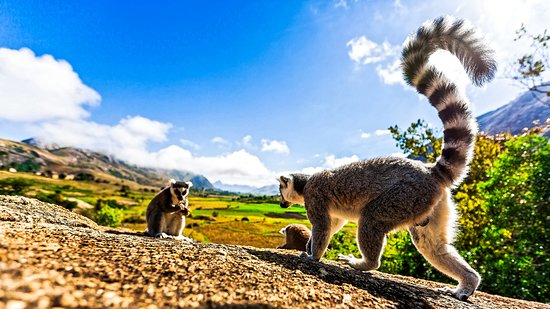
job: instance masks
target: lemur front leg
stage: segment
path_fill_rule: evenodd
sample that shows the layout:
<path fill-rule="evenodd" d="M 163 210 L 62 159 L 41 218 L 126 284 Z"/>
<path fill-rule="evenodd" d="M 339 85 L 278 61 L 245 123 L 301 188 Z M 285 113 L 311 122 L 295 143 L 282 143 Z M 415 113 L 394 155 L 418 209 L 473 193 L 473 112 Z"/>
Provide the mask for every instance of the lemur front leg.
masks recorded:
<path fill-rule="evenodd" d="M 302 253 L 301 256 L 318 261 L 323 255 L 328 245 L 330 238 L 330 218 L 324 202 L 313 200 L 306 204 L 307 215 L 312 225 L 312 234 L 306 246 L 307 253 Z"/>
<path fill-rule="evenodd" d="M 308 210 L 308 217 L 312 225 L 312 235 L 306 246 L 306 250 L 307 254 L 302 254 L 313 260 L 319 260 L 324 254 L 332 236 L 342 228 L 347 222 L 346 220 L 330 216 L 327 210 L 321 211 L 317 213 Z"/>

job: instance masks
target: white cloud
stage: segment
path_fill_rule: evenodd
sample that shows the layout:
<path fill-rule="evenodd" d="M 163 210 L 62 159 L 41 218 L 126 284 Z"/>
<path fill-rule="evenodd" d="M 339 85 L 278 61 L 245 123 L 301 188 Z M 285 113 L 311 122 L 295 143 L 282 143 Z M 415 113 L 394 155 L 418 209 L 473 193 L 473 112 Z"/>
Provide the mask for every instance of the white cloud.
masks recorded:
<path fill-rule="evenodd" d="M 371 134 L 366 132 L 362 132 L 360 135 L 361 138 L 363 139 L 367 139 L 371 137 Z"/>
<path fill-rule="evenodd" d="M 227 184 L 241 184 L 255 186 L 260 186 L 274 183 L 273 180 L 276 174 L 268 170 L 259 158 L 249 153 L 245 150 L 241 150 L 226 154 L 217 156 L 194 156 L 187 150 L 175 145 L 171 145 L 156 152 L 149 153 L 148 162 L 144 163 L 149 166 L 172 169 L 182 169 L 205 175 L 209 180 L 214 181 L 219 180 Z"/>
<path fill-rule="evenodd" d="M 384 130 L 377 129 L 379 130 L 376 130 L 372 133 L 365 132 L 361 132 L 360 137 L 360 138 L 364 139 L 368 139 L 372 137 L 373 135 L 377 136 L 381 136 L 386 135 L 391 133 L 388 129 Z"/>
<path fill-rule="evenodd" d="M 213 138 L 212 137 L 211 142 L 214 144 L 216 144 L 220 146 L 229 146 L 230 144 L 230 142 L 221 137 L 217 136 Z"/>
<path fill-rule="evenodd" d="M 320 172 L 327 169 L 332 169 L 351 163 L 355 162 L 360 160 L 357 155 L 353 155 L 349 157 L 344 157 L 338 158 L 334 155 L 327 155 L 324 159 L 321 166 L 313 167 L 308 167 L 304 168 L 299 172 L 307 174 L 312 174 Z"/>
<path fill-rule="evenodd" d="M 402 84 L 403 86 L 407 86 L 405 82 L 404 82 L 401 65 L 401 61 L 396 57 L 394 61 L 388 64 L 384 65 L 378 65 L 376 68 L 377 73 L 382 79 L 384 83 L 389 85 L 398 84 Z"/>
<path fill-rule="evenodd" d="M 349 157 L 344 157 L 338 158 L 337 159 L 335 155 L 330 155 L 326 157 L 325 156 L 325 161 L 323 164 L 324 167 L 331 169 L 339 167 L 343 165 L 344 165 L 358 161 L 359 161 L 359 157 L 357 155 L 353 155 Z"/>
<path fill-rule="evenodd" d="M 96 91 L 84 84 L 68 62 L 54 59 L 51 55 L 36 56 L 30 49 L 25 48 L 14 50 L 0 47 L 0 110 L 1 108 L 0 119 L 18 122 L 47 120 L 52 119 L 79 119 L 87 117 L 89 114 L 83 107 L 87 105 L 92 106 L 99 104 L 101 97 Z"/>
<path fill-rule="evenodd" d="M 246 135 L 242 140 L 242 144 L 247 147 L 251 147 L 252 146 L 251 142 L 252 140 L 252 136 L 250 135 Z"/>
<path fill-rule="evenodd" d="M 339 0 L 335 1 L 335 3 L 334 7 L 337 8 L 341 7 L 345 9 L 349 8 L 349 6 L 346 0 Z"/>
<path fill-rule="evenodd" d="M 286 143 L 285 141 L 281 141 L 273 140 L 262 139 L 261 142 L 262 146 L 261 151 L 264 152 L 271 152 L 283 154 L 289 154 L 290 152 L 289 148 Z"/>
<path fill-rule="evenodd" d="M 401 48 L 400 46 L 394 46 L 389 43 L 385 41 L 381 44 L 379 44 L 370 40 L 364 36 L 354 38 L 347 42 L 346 46 L 351 48 L 348 53 L 350 59 L 359 64 L 364 64 L 377 63 L 385 60 L 386 58 L 394 56 L 398 54 Z"/>
<path fill-rule="evenodd" d="M 376 136 L 380 136 L 387 135 L 391 133 L 389 130 L 376 130 L 375 133 Z"/>
<path fill-rule="evenodd" d="M 167 124 L 152 120 L 139 116 L 123 118 L 119 123 L 113 126 L 101 124 L 94 122 L 82 120 L 66 120 L 66 119 L 41 123 L 34 125 L 37 133 L 36 138 L 48 144 L 53 143 L 63 146 L 70 146 L 103 151 L 114 155 L 121 159 L 131 161 L 130 163 L 139 163 L 139 158 L 147 153 L 146 148 L 149 142 L 161 142 L 167 140 L 167 134 L 171 127 L 171 124 Z"/>
<path fill-rule="evenodd" d="M 201 146 L 194 142 L 190 140 L 184 139 L 180 139 L 180 143 L 184 146 L 191 148 L 195 150 L 199 150 L 201 147 Z"/>

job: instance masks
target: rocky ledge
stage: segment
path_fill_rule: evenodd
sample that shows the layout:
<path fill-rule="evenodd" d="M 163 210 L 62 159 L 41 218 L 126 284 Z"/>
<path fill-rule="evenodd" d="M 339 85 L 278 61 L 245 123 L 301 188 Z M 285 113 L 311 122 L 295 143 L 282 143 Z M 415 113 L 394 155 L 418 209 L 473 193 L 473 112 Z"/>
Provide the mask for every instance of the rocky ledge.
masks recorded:
<path fill-rule="evenodd" d="M 550 308 L 544 304 L 513 299 L 477 292 L 465 303 L 437 291 L 443 284 L 377 272 L 361 272 L 331 261 L 313 262 L 299 258 L 297 252 L 272 249 L 197 243 L 190 240 L 159 240 L 130 231 L 102 227 L 87 219 L 58 206 L 22 197 L 0 196 L 0 308 L 111 307 L 122 308 L 195 307 L 336 308 L 340 307 L 368 308 Z"/>

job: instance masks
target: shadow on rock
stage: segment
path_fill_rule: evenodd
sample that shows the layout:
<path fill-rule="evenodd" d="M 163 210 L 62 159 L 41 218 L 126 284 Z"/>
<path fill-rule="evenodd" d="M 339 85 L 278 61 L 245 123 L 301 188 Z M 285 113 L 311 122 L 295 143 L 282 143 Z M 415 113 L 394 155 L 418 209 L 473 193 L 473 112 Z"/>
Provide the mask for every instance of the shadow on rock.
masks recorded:
<path fill-rule="evenodd" d="M 428 288 L 376 276 L 371 273 L 353 269 L 348 266 L 340 266 L 327 263 L 309 260 L 300 257 L 294 254 L 284 253 L 278 253 L 271 251 L 256 250 L 252 248 L 245 248 L 246 251 L 262 260 L 277 264 L 288 269 L 294 270 L 298 270 L 305 274 L 314 276 L 328 283 L 338 285 L 345 284 L 349 284 L 365 291 L 374 296 L 383 298 L 400 304 L 401 308 L 422 307 L 433 307 L 433 302 L 428 301 L 428 298 L 435 299 L 442 297 L 448 297 Z"/>

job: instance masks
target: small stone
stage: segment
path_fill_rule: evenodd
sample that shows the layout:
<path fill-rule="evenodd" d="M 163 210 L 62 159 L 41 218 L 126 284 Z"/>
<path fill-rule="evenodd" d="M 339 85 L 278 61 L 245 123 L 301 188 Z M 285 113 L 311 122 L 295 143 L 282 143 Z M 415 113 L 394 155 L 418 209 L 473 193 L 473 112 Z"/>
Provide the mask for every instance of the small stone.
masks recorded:
<path fill-rule="evenodd" d="M 60 301 L 60 303 L 61 307 L 74 308 L 78 306 L 78 305 L 74 296 L 71 294 L 67 292 L 66 292 L 61 296 Z"/>
<path fill-rule="evenodd" d="M 351 295 L 347 294 L 343 294 L 342 300 L 342 304 L 345 304 L 351 302 L 352 298 Z"/>
<path fill-rule="evenodd" d="M 26 303 L 22 301 L 13 300 L 9 300 L 11 301 L 8 301 L 5 308 L 8 309 L 22 309 L 26 307 Z"/>

